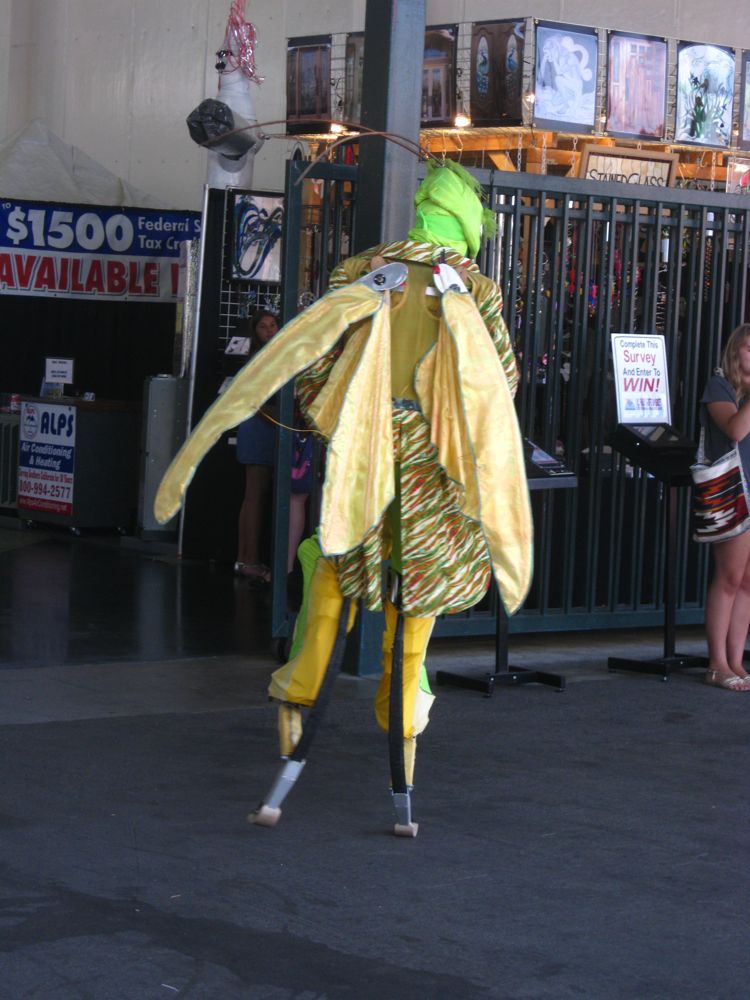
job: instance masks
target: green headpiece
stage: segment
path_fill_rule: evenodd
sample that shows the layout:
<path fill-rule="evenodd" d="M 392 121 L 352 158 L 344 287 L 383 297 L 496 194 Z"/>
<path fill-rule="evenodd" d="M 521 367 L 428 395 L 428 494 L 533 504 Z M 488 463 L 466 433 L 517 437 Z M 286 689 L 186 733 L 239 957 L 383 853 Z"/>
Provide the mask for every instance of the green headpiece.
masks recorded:
<path fill-rule="evenodd" d="M 481 184 L 455 161 L 446 160 L 442 165 L 433 160 L 429 162 L 427 175 L 415 194 L 416 224 L 407 235 L 411 239 L 440 246 L 447 246 L 473 258 L 479 250 L 482 233 L 491 234 L 496 228 L 494 217 L 490 210 L 483 208 L 479 195 Z"/>

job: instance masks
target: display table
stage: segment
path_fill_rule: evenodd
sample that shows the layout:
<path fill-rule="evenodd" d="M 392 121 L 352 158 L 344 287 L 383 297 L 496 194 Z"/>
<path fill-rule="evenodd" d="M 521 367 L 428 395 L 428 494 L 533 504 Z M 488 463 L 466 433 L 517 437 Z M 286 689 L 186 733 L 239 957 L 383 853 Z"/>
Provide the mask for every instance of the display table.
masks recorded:
<path fill-rule="evenodd" d="M 677 531 L 680 489 L 693 486 L 690 471 L 697 445 L 666 423 L 645 425 L 618 425 L 613 438 L 613 446 L 633 463 L 664 484 L 668 492 L 664 506 L 664 532 L 666 543 L 664 550 L 663 602 L 664 608 L 663 639 L 663 656 L 641 660 L 625 656 L 608 657 L 609 671 L 631 671 L 658 675 L 666 682 L 673 671 L 691 668 L 705 669 L 709 664 L 706 657 L 676 652 L 675 638 L 676 618 L 676 570 L 678 550 Z"/>
<path fill-rule="evenodd" d="M 437 670 L 435 679 L 438 684 L 447 684 L 480 691 L 488 697 L 492 696 L 495 686 L 523 685 L 533 683 L 538 683 L 550 686 L 561 692 L 565 686 L 565 677 L 541 670 L 509 666 L 508 653 L 508 618 L 498 592 L 495 643 L 495 668 L 492 672 L 476 675 Z M 577 477 L 558 460 L 549 455 L 527 440 L 525 444 L 526 472 L 529 491 L 577 487 Z"/>
<path fill-rule="evenodd" d="M 138 488 L 138 453 L 140 409 L 136 403 L 113 401 L 89 401 L 67 397 L 53 398 L 22 397 L 21 404 L 18 463 L 18 490 L 17 503 L 19 516 L 29 521 L 65 525 L 76 533 L 82 528 L 114 528 L 124 531 L 132 525 L 136 511 Z"/>

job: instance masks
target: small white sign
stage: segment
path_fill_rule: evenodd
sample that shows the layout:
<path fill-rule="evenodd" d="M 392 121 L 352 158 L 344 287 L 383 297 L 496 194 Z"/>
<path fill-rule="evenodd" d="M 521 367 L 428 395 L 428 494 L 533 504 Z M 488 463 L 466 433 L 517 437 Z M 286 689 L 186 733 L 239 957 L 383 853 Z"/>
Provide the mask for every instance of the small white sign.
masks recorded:
<path fill-rule="evenodd" d="M 250 352 L 250 337 L 232 336 L 225 349 L 225 355 L 234 355 L 247 356 Z"/>
<path fill-rule="evenodd" d="M 74 380 L 74 359 L 68 358 L 48 358 L 45 359 L 45 376 L 44 381 L 52 383 L 73 384 Z"/>
<path fill-rule="evenodd" d="M 614 374 L 617 400 L 618 422 L 625 424 L 644 424 L 671 423 L 671 412 L 665 344 L 663 335 L 635 335 L 615 333 L 611 335 Z"/>

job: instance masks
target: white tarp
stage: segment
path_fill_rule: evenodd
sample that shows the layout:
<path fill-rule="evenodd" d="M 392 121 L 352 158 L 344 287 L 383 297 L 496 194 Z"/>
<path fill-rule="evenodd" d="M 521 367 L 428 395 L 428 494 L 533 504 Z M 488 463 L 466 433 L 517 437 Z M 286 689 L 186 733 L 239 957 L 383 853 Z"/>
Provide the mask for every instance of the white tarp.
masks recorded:
<path fill-rule="evenodd" d="M 65 143 L 42 122 L 35 120 L 7 139 L 0 142 L 0 198 L 16 198 L 34 201 L 116 206 L 127 206 L 159 209 L 169 207 L 113 174 L 82 151 Z"/>
<path fill-rule="evenodd" d="M 34 122 L 12 138 L 0 144 L 0 295 L 59 296 L 86 299 L 176 301 L 179 293 L 179 265 L 183 242 L 197 238 L 200 232 L 200 214 L 163 208 L 155 199 L 125 183 L 75 148 L 65 144 L 40 122 Z"/>

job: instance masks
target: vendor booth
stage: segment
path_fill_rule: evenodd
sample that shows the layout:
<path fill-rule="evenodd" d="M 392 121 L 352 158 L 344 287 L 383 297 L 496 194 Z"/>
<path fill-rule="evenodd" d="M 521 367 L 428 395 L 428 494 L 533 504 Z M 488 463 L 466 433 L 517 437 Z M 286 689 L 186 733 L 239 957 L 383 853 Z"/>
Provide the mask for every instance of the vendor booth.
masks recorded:
<path fill-rule="evenodd" d="M 0 484 L 0 508 L 17 509 L 26 518 L 83 527 L 125 528 L 133 524 L 145 456 L 140 441 L 152 412 L 144 398 L 154 377 L 175 375 L 174 349 L 181 276 L 180 260 L 184 243 L 200 234 L 200 213 L 166 209 L 48 131 L 42 123 L 35 122 L 0 146 L 0 289 L 3 317 L 0 345 Z M 23 412 L 32 413 L 38 407 L 57 407 L 73 419 L 77 437 L 75 452 L 75 490 L 70 507 L 60 511 L 39 492 L 56 486 L 30 477 L 32 418 L 24 425 Z M 50 359 L 69 359 L 71 376 L 50 385 L 44 370 Z M 116 485 L 122 499 L 110 505 L 105 494 Z"/>

